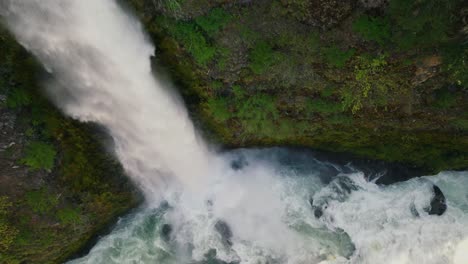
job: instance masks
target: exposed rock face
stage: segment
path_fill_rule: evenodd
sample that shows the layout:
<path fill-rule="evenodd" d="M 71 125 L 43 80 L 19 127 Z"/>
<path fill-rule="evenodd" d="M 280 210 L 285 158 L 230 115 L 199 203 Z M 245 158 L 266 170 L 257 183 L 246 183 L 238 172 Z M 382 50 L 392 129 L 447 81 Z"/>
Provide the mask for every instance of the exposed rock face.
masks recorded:
<path fill-rule="evenodd" d="M 433 187 L 434 195 L 432 199 L 430 204 L 430 208 L 427 209 L 428 214 L 431 215 L 436 215 L 440 216 L 440 215 L 444 214 L 447 209 L 446 199 L 444 195 L 438 186 L 434 185 Z"/>
<path fill-rule="evenodd" d="M 218 220 L 215 225 L 214 227 L 217 232 L 221 235 L 223 243 L 224 244 L 228 246 L 232 246 L 232 242 L 231 240 L 233 235 L 231 230 L 227 223 L 226 222 L 222 220 Z"/>

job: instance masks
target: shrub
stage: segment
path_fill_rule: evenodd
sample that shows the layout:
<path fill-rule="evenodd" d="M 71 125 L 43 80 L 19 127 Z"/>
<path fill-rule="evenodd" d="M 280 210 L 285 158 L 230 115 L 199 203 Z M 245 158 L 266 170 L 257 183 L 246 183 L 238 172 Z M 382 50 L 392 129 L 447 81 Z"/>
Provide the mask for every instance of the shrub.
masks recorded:
<path fill-rule="evenodd" d="M 209 44 L 202 33 L 198 28 L 198 27 L 195 23 L 187 22 L 181 22 L 170 19 L 165 18 L 161 18 L 160 24 L 164 25 L 168 31 L 177 41 L 181 43 L 184 48 L 190 53 L 196 62 L 200 65 L 204 66 L 213 59 L 216 54 L 216 49 Z"/>
<path fill-rule="evenodd" d="M 210 36 L 212 36 L 216 34 L 216 33 L 227 25 L 231 19 L 231 16 L 226 11 L 221 8 L 213 8 L 207 15 L 198 17 L 194 21 Z"/>
<path fill-rule="evenodd" d="M 18 234 L 18 230 L 14 227 L 8 222 L 8 218 L 10 214 L 10 209 L 12 206 L 12 204 L 6 196 L 0 196 L 0 252 L 7 251 L 10 247 Z"/>
<path fill-rule="evenodd" d="M 57 206 L 58 202 L 58 198 L 55 196 L 51 194 L 45 189 L 39 189 L 41 190 L 30 191 L 26 193 L 26 203 L 35 213 L 44 214 L 48 213 L 49 212 Z"/>
<path fill-rule="evenodd" d="M 59 219 L 61 223 L 65 225 L 74 224 L 80 222 L 80 210 L 76 208 L 72 208 L 66 207 L 68 208 L 65 208 L 58 210 L 57 214 L 57 218 Z"/>
<path fill-rule="evenodd" d="M 455 22 L 452 15 L 456 10 L 458 5 L 464 1 L 460 0 L 445 1 L 441 0 L 424 0 L 418 1 L 396 0 L 391 0 L 389 7 L 389 15 L 396 25 L 395 30 L 394 39 L 402 49 L 407 49 L 415 47 L 430 47 L 447 41 L 449 38 L 450 29 Z"/>
<path fill-rule="evenodd" d="M 218 122 L 223 122 L 230 118 L 231 117 L 231 113 L 230 113 L 228 108 L 228 104 L 225 98 L 216 98 L 210 97 L 205 104 L 205 108 L 206 112 L 213 116 L 214 119 Z"/>
<path fill-rule="evenodd" d="M 389 41 L 391 37 L 391 29 L 390 24 L 388 18 L 375 17 L 371 17 L 366 15 L 362 15 L 353 23 L 353 30 L 361 35 L 362 38 L 369 41 L 374 41 L 381 45 L 383 45 Z"/>
<path fill-rule="evenodd" d="M 274 51 L 270 45 L 266 42 L 262 42 L 257 43 L 257 45 L 251 50 L 250 57 L 250 63 L 249 68 L 256 74 L 262 74 L 273 65 L 278 62 L 280 58 L 279 53 Z"/>
<path fill-rule="evenodd" d="M 456 94 L 453 93 L 445 89 L 441 89 L 441 90 L 436 91 L 435 95 L 436 99 L 434 103 L 435 108 L 444 109 L 450 108 L 456 104 L 457 98 Z"/>
<path fill-rule="evenodd" d="M 314 99 L 310 100 L 307 106 L 307 110 L 311 112 L 314 112 L 322 114 L 329 114 L 338 113 L 343 111 L 341 104 L 326 100 L 325 100 L 318 98 L 319 99 Z"/>
<path fill-rule="evenodd" d="M 27 165 L 33 169 L 33 170 L 44 169 L 49 171 L 53 168 L 54 164 L 54 160 L 56 155 L 56 151 L 53 146 L 43 142 L 38 141 L 34 141 L 29 143 L 26 149 L 25 157 L 20 161 L 24 164 Z"/>
<path fill-rule="evenodd" d="M 31 97 L 27 91 L 21 88 L 14 88 L 16 89 L 12 89 L 8 95 L 6 103 L 7 107 L 12 108 L 18 108 L 30 105 L 32 100 L 31 101 Z"/>
<path fill-rule="evenodd" d="M 406 88 L 396 82 L 400 79 L 392 73 L 387 66 L 387 62 L 385 59 L 385 54 L 374 58 L 367 56 L 361 56 L 357 58 L 354 73 L 354 80 L 345 85 L 341 92 L 343 107 L 350 110 L 355 113 L 365 106 L 372 107 L 381 106 L 387 104 L 390 99 L 390 91 L 394 90 L 399 87 L 402 92 L 404 88 Z"/>
<path fill-rule="evenodd" d="M 338 68 L 340 68 L 344 67 L 347 61 L 354 55 L 355 51 L 356 50 L 352 49 L 344 51 L 339 48 L 336 46 L 332 46 L 327 48 L 323 49 L 322 54 L 328 64 Z"/>

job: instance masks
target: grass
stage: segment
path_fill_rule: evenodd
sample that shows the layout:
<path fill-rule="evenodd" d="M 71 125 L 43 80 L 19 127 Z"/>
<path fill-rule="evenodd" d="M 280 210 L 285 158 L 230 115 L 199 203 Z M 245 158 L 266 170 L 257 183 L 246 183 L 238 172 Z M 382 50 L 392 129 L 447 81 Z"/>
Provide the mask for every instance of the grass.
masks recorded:
<path fill-rule="evenodd" d="M 207 35 L 212 37 L 219 31 L 227 25 L 231 20 L 231 15 L 221 8 L 215 8 L 211 10 L 210 11 L 207 15 L 198 17 L 195 20 L 196 24 L 205 32 L 207 33 Z"/>
<path fill-rule="evenodd" d="M 32 211 L 38 214 L 46 214 L 50 212 L 55 209 L 59 202 L 58 197 L 55 196 L 45 189 L 39 189 L 41 190 L 30 191 L 26 193 L 25 197 L 25 201 L 28 206 L 32 209 Z"/>

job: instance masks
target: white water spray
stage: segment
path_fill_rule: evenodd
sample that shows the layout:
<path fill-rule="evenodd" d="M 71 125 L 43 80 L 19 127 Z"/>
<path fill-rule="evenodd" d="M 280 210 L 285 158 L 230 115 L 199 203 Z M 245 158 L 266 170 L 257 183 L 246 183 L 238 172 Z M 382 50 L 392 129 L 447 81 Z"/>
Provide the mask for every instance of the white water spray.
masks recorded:
<path fill-rule="evenodd" d="M 22 1 L 12 0 L 6 2 L 2 12 L 9 26 L 21 44 L 33 53 L 56 78 L 56 83 L 47 85 L 48 91 L 57 104 L 68 114 L 80 120 L 96 122 L 106 127 L 115 141 L 117 155 L 128 173 L 145 192 L 150 200 L 159 196 L 167 182 L 176 179 L 182 184 L 194 187 L 203 180 L 213 162 L 204 144 L 200 143 L 186 112 L 169 93 L 162 83 L 153 78 L 149 59 L 153 54 L 154 48 L 143 33 L 140 25 L 136 20 L 124 13 L 114 1 L 106 0 L 30 0 Z"/>
<path fill-rule="evenodd" d="M 113 0 L 4 0 L 0 4 L 0 13 L 21 44 L 34 54 L 54 77 L 56 81 L 47 84 L 49 94 L 66 113 L 80 120 L 96 122 L 107 128 L 116 143 L 116 154 L 129 175 L 143 190 L 152 208 L 146 209 L 122 222 L 119 228 L 99 243 L 88 256 L 72 262 L 81 263 L 189 263 L 203 260 L 210 249 L 217 249 L 216 257 L 225 261 L 245 263 L 399 263 L 457 263 L 467 255 L 462 252 L 468 236 L 468 202 L 460 192 L 458 183 L 468 185 L 465 175 L 440 175 L 435 179 L 444 192 L 458 194 L 453 197 L 448 196 L 450 208 L 444 216 L 436 217 L 423 214 L 418 218 L 411 215 L 410 207 L 412 203 L 421 211 L 431 197 L 427 187 L 420 179 L 386 188 L 365 181 L 361 174 L 341 175 L 352 180 L 357 187 L 345 200 L 329 200 L 328 207 L 321 219 L 315 218 L 308 201 L 311 195 L 315 198 L 336 197 L 335 193 L 318 179 L 320 163 L 315 164 L 317 171 L 302 173 L 290 168 L 283 169 L 274 162 L 247 155 L 250 165 L 237 171 L 231 169 L 227 158 L 214 155 L 197 135 L 184 109 L 164 85 L 152 76 L 149 58 L 155 50 L 143 33 L 140 24 L 122 10 Z M 225 221 L 233 233 L 228 242 L 214 229 L 219 218 Z M 168 242 L 161 235 L 162 223 L 170 223 L 174 230 Z M 168 200 L 170 208 L 154 209 L 162 199 Z"/>

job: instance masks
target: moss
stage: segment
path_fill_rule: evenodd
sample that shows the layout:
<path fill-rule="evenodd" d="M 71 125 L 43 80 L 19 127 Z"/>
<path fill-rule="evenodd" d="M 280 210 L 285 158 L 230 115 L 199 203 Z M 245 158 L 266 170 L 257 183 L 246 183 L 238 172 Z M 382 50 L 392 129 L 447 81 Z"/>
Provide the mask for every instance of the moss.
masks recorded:
<path fill-rule="evenodd" d="M 169 31 L 159 30 L 161 21 L 157 17 L 170 16 L 165 10 L 149 13 L 138 10 L 157 45 L 161 63 L 167 65 L 179 85 L 193 116 L 209 138 L 228 146 L 299 145 L 327 150 L 350 152 L 363 157 L 405 162 L 415 166 L 425 166 L 431 171 L 467 167 L 466 158 L 467 140 L 462 128 L 456 125 L 465 119 L 462 93 L 464 84 L 464 47 L 456 24 L 461 18 L 457 11 L 462 1 L 391 1 L 390 6 L 365 11 L 353 9 L 352 1 L 315 0 L 311 1 L 255 1 L 247 5 L 232 2 L 228 4 L 212 1 L 197 2 L 198 9 L 183 18 L 183 23 L 191 23 L 209 46 L 215 49 L 215 54 L 205 66 L 198 64 L 182 41 Z M 212 33 L 196 23 L 197 17 L 208 17 L 214 5 L 223 9 L 231 19 L 225 26 L 216 26 Z M 435 108 L 434 92 L 451 83 L 456 83 L 449 108 Z M 442 65 L 419 65 L 416 61 L 429 55 L 438 55 L 443 52 L 444 60 Z M 307 110 L 308 101 L 318 101 L 313 110 Z"/>
<path fill-rule="evenodd" d="M 279 62 L 280 58 L 279 53 L 274 51 L 272 47 L 266 42 L 258 42 L 255 46 L 250 53 L 250 63 L 249 68 L 256 74 L 260 74 L 264 73 L 273 65 Z"/>
<path fill-rule="evenodd" d="M 376 17 L 371 17 L 364 14 L 354 21 L 353 26 L 353 30 L 359 34 L 363 39 L 370 41 L 374 41 L 381 45 L 383 45 L 391 40 L 391 29 L 390 22 L 388 18 Z"/>
<path fill-rule="evenodd" d="M 195 20 L 195 21 L 199 27 L 200 26 L 202 30 L 208 34 L 210 36 L 214 36 L 214 33 L 215 34 L 229 23 L 231 19 L 231 16 L 224 10 L 220 8 L 215 8 L 211 10 L 210 11 L 207 15 L 198 17 Z"/>
<path fill-rule="evenodd" d="M 58 204 L 58 197 L 55 196 L 45 189 L 39 189 L 41 190 L 30 191 L 26 193 L 25 197 L 25 201 L 28 206 L 32 209 L 32 211 L 38 214 L 45 214 L 50 212 L 55 209 Z"/>
<path fill-rule="evenodd" d="M 32 169 L 36 170 L 40 169 L 44 169 L 50 171 L 53 167 L 56 154 L 55 148 L 51 145 L 43 142 L 38 141 L 34 141 L 29 143 L 27 147 L 25 153 L 25 157 L 20 161 L 24 164 L 27 165 Z"/>
<path fill-rule="evenodd" d="M 322 55 L 325 59 L 327 63 L 328 64 L 335 67 L 339 68 L 343 68 L 348 60 L 355 54 L 355 49 L 343 50 L 336 46 L 330 46 L 332 47 L 324 48 L 322 51 Z"/>

